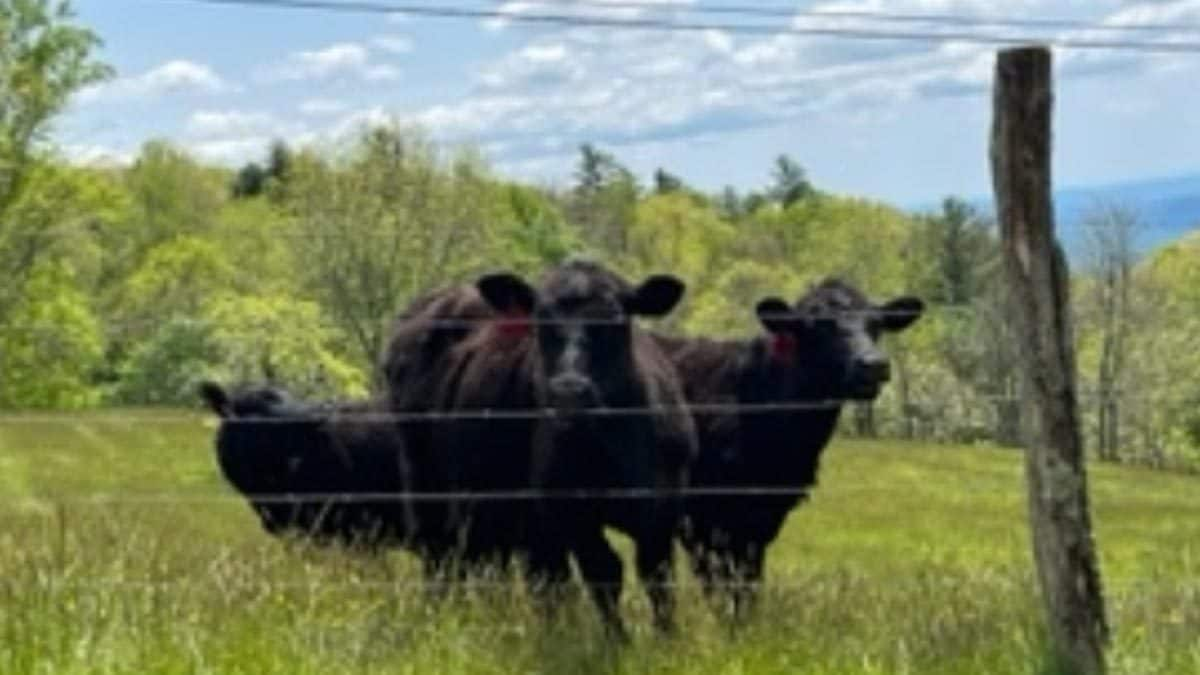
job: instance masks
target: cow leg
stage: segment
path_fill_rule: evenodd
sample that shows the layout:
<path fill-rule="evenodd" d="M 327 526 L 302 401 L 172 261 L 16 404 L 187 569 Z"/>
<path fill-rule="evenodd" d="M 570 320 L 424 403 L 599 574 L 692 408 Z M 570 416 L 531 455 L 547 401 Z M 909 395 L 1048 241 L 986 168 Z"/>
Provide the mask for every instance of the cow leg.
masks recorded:
<path fill-rule="evenodd" d="M 528 589 L 543 616 L 547 621 L 553 621 L 557 615 L 557 611 L 563 604 L 562 600 L 567 591 L 570 580 L 570 569 L 567 549 L 557 537 L 543 537 L 530 547 L 524 566 Z"/>
<path fill-rule="evenodd" d="M 753 611 L 757 600 L 757 591 L 763 577 L 764 559 L 764 547 L 756 543 L 746 545 L 739 550 L 737 565 L 737 583 L 734 594 L 734 617 L 740 622 L 748 618 Z"/>
<path fill-rule="evenodd" d="M 655 627 L 665 634 L 675 633 L 675 597 L 673 585 L 674 575 L 674 558 L 673 539 L 668 532 L 664 534 L 656 533 L 641 537 L 637 543 L 636 562 L 639 575 L 649 597 L 652 609 Z"/>
<path fill-rule="evenodd" d="M 436 602 L 443 600 L 447 597 L 452 586 L 460 584 L 465 580 L 465 571 L 453 547 L 442 545 L 430 547 L 422 556 L 423 574 L 429 599 Z"/>
<path fill-rule="evenodd" d="M 713 556 L 703 546 L 690 542 L 684 545 L 692 572 L 700 584 L 705 600 L 712 600 L 716 575 Z"/>
<path fill-rule="evenodd" d="M 623 582 L 623 569 L 622 562 L 605 537 L 601 526 L 587 527 L 574 542 L 573 550 L 576 560 L 593 599 L 599 610 L 605 626 L 611 637 L 622 643 L 628 642 L 629 636 L 620 616 L 619 603 Z"/>
<path fill-rule="evenodd" d="M 732 564 L 729 559 L 729 553 L 722 549 L 699 546 L 691 550 L 691 563 L 693 572 L 700 582 L 705 599 L 714 613 L 723 618 L 729 616 L 732 585 Z"/>

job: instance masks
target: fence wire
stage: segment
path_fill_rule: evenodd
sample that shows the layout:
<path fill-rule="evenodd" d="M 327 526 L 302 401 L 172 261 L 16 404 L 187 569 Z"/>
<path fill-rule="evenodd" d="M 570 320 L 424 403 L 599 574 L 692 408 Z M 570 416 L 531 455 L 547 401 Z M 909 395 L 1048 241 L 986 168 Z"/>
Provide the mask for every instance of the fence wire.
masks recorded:
<path fill-rule="evenodd" d="M 192 588 L 206 590 L 216 586 L 224 589 L 257 590 L 300 590 L 319 591 L 353 589 L 375 592 L 385 590 L 415 591 L 442 590 L 517 590 L 513 580 L 472 579 L 457 581 L 435 579 L 416 581 L 339 581 L 317 580 L 305 582 L 243 581 L 232 579 L 152 581 L 146 580 L 94 579 L 48 579 L 37 580 L 34 585 L 40 590 L 73 590 L 110 589 L 156 591 L 175 591 Z M 1188 577 L 1177 579 L 1160 579 L 1148 576 L 1104 580 L 1104 588 L 1143 592 L 1148 587 L 1184 591 L 1189 595 L 1200 596 L 1200 577 Z M 725 581 L 710 584 L 714 589 L 753 589 L 769 593 L 781 591 L 811 591 L 822 586 L 821 580 L 805 581 L 774 581 L 769 578 L 763 582 Z M 905 586 L 920 590 L 938 584 L 962 586 L 963 576 L 947 575 L 931 583 L 928 577 L 914 580 L 890 579 L 887 583 L 888 587 Z M 619 583 L 587 583 L 589 587 L 635 590 L 639 583 L 631 581 Z M 664 588 L 679 590 L 700 590 L 700 581 L 655 584 Z M 16 591 L 29 590 L 31 584 L 24 580 L 0 580 L 0 588 L 7 586 Z M 847 580 L 835 577 L 824 582 L 830 585 L 844 584 Z M 1035 579 L 1029 578 L 1030 592 L 1035 590 Z M 1007 582 L 1008 586 L 1025 585 Z"/>
<path fill-rule="evenodd" d="M 320 422 L 409 423 L 422 422 L 552 420 L 578 418 L 619 418 L 658 417 L 675 414 L 708 415 L 731 414 L 752 416 L 782 413 L 829 412 L 843 407 L 877 403 L 847 398 L 830 398 L 821 400 L 756 403 L 691 403 L 625 407 L 596 407 L 567 410 L 552 407 L 460 409 L 409 411 L 340 411 L 337 402 L 280 401 L 280 405 L 296 404 L 307 407 L 293 414 L 269 415 L 250 414 L 222 419 L 199 413 L 126 413 L 100 409 L 85 411 L 83 416 L 62 413 L 0 412 L 0 425 L 35 425 L 72 426 L 80 424 L 181 425 L 210 427 L 220 424 L 233 426 L 248 425 L 283 425 Z M 1140 403 L 1183 405 L 1188 402 L 1157 395 L 1147 395 L 1116 391 L 1084 390 L 1075 392 L 1078 399 L 1091 401 L 1118 398 L 1124 403 L 1135 401 Z M 981 395 L 969 396 L 973 403 L 1020 403 L 1028 399 L 1013 395 Z M 892 417 L 920 422 L 919 416 L 893 413 Z M 909 404 L 920 407 L 923 402 L 916 398 Z M 880 411 L 873 411 L 877 418 L 887 415 Z"/>

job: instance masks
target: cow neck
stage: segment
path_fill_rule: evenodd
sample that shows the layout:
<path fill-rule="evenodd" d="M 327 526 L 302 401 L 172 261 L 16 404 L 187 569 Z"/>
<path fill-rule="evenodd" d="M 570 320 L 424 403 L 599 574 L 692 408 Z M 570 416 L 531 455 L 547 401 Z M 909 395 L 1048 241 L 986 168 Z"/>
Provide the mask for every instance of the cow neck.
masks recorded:
<path fill-rule="evenodd" d="M 827 446 L 837 426 L 842 406 L 838 404 L 834 406 L 808 409 L 785 409 L 763 412 L 750 410 L 741 414 L 739 444 L 747 473 L 758 481 L 800 487 L 815 483 L 820 455 Z M 779 344 L 769 336 L 756 339 L 748 347 L 747 357 L 742 361 L 739 377 L 739 404 L 754 405 L 819 403 L 827 397 L 793 390 L 788 386 L 789 379 L 795 377 L 803 361 L 792 354 L 790 359 L 777 359 Z"/>

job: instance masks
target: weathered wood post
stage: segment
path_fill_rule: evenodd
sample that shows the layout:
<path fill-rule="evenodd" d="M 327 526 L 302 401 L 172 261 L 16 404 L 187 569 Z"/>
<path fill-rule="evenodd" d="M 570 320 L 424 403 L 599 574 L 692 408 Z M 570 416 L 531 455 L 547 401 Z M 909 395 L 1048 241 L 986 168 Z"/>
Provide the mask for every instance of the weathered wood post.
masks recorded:
<path fill-rule="evenodd" d="M 1104 651 L 1109 635 L 1093 538 L 1075 380 L 1076 372 L 1069 299 L 1069 273 L 1063 252 L 1054 235 L 1051 183 L 1051 51 L 1044 47 L 1025 47 L 1000 51 L 996 62 L 990 159 L 1010 297 L 1010 312 L 1017 328 L 1028 392 L 1036 409 L 1036 432 L 1028 444 L 1026 467 L 1033 552 L 1048 618 L 1056 671 L 1091 675 L 1105 672 Z"/>

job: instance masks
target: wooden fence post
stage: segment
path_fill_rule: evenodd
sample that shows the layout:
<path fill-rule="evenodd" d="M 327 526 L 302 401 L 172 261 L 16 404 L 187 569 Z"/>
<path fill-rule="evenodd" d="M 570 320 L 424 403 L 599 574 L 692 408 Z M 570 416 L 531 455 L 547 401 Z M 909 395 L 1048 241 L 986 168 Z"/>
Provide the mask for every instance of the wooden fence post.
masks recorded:
<path fill-rule="evenodd" d="M 1025 455 L 1033 552 L 1048 619 L 1056 671 L 1091 675 L 1105 672 L 1104 652 L 1109 634 L 1093 538 L 1075 380 L 1076 373 L 1069 299 L 1069 274 L 1064 255 L 1054 235 L 1050 165 L 1052 94 L 1050 49 L 1042 47 L 1025 47 L 1000 51 L 996 62 L 990 159 L 1010 297 L 1010 311 L 1017 329 L 1028 394 L 1036 408 L 1035 433 Z"/>

